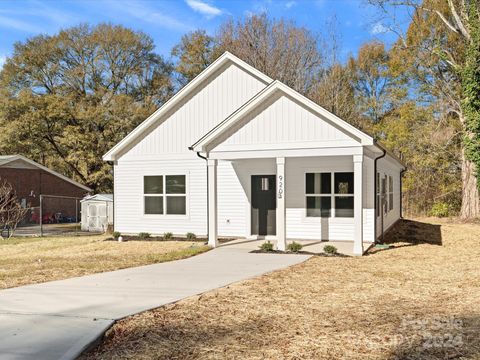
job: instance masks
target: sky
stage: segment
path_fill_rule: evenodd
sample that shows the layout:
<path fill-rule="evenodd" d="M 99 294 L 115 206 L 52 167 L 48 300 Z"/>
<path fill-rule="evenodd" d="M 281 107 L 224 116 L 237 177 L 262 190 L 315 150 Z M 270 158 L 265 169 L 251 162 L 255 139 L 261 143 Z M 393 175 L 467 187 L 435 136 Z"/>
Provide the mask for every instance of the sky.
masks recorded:
<path fill-rule="evenodd" d="M 385 28 L 376 15 L 375 9 L 367 5 L 364 0 L 186 0 L 60 0 L 0 0 L 0 67 L 12 52 L 14 43 L 39 34 L 55 34 L 61 29 L 83 23 L 95 24 L 105 22 L 122 25 L 145 32 L 154 39 L 157 52 L 169 58 L 172 47 L 178 43 L 183 34 L 202 28 L 213 35 L 220 24 L 231 18 L 243 18 L 259 13 L 266 12 L 270 17 L 294 20 L 297 25 L 306 27 L 315 33 L 325 32 L 327 24 L 336 18 L 336 27 L 341 35 L 341 48 L 340 55 L 344 60 L 351 54 L 355 54 L 362 43 L 376 38 L 391 44 L 394 38 Z"/>

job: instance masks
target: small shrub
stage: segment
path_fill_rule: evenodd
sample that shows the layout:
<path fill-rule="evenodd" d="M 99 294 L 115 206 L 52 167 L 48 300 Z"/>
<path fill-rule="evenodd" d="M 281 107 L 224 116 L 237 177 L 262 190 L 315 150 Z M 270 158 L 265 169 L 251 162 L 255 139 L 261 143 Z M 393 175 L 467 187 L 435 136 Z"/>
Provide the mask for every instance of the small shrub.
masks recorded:
<path fill-rule="evenodd" d="M 192 241 L 196 239 L 196 235 L 194 233 L 190 232 L 189 231 L 186 235 L 187 240 L 188 240 Z"/>
<path fill-rule="evenodd" d="M 266 241 L 268 242 L 264 242 L 260 247 L 259 245 L 260 250 L 265 251 L 272 251 L 274 250 L 273 243 L 269 242 L 271 241 Z"/>
<path fill-rule="evenodd" d="M 117 240 L 118 240 L 118 239 L 121 235 L 121 233 L 117 231 L 114 231 L 113 234 L 112 233 L 114 239 Z"/>
<path fill-rule="evenodd" d="M 171 240 L 173 236 L 174 235 L 170 232 L 165 232 L 163 236 L 163 240 Z"/>
<path fill-rule="evenodd" d="M 337 248 L 335 246 L 331 245 L 325 245 L 323 249 L 326 254 L 337 254 Z"/>
<path fill-rule="evenodd" d="M 294 252 L 298 252 L 304 247 L 301 244 L 294 241 L 292 243 L 288 244 L 287 249 L 289 251 Z"/>
<path fill-rule="evenodd" d="M 151 234 L 147 232 L 140 232 L 138 235 L 140 239 L 146 239 L 150 238 Z"/>
<path fill-rule="evenodd" d="M 450 209 L 451 211 L 449 204 L 444 202 L 438 202 L 434 203 L 430 211 L 430 215 L 432 216 L 439 217 L 446 217 L 450 216 Z"/>

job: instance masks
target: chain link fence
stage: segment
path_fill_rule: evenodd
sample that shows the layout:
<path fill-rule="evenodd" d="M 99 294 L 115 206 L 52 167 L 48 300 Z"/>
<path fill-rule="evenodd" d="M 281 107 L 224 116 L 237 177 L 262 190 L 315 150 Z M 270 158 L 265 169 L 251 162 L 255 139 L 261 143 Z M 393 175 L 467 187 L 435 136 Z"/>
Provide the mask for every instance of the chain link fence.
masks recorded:
<path fill-rule="evenodd" d="M 64 235 L 77 235 L 81 233 L 81 213 L 80 198 L 66 196 L 46 195 L 39 195 L 39 201 L 38 206 L 28 207 L 27 213 L 18 226 L 14 234 L 16 236 L 41 236 Z"/>

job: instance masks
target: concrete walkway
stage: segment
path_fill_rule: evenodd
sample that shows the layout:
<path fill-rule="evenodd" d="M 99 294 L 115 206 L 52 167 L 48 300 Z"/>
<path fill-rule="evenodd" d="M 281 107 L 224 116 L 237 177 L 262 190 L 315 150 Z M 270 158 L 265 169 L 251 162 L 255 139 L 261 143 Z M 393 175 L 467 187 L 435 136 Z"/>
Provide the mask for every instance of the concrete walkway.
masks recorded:
<path fill-rule="evenodd" d="M 246 250 L 236 247 L 221 247 L 203 254 L 182 260 L 133 268 L 58 281 L 20 287 L 0 291 L 0 359 L 33 359 L 37 360 L 74 359 L 90 344 L 100 336 L 117 320 L 130 315 L 154 308 L 239 281 L 305 261 L 310 256 L 300 255 L 252 254 Z"/>

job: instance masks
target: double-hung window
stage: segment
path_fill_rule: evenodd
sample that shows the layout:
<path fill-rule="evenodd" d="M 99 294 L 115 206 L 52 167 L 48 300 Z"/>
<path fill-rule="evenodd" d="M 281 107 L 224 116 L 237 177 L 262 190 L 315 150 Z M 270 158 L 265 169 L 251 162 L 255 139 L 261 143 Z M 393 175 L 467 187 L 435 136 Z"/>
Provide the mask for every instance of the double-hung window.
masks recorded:
<path fill-rule="evenodd" d="M 354 217 L 354 176 L 353 172 L 346 172 L 344 173 L 335 173 L 334 179 L 335 193 L 335 217 Z"/>
<path fill-rule="evenodd" d="M 306 173 L 306 217 L 353 217 L 354 213 L 354 205 L 353 182 L 354 177 L 352 172 L 324 172 L 320 173 Z"/>
<path fill-rule="evenodd" d="M 389 206 L 389 211 L 393 210 L 393 201 L 394 197 L 393 196 L 394 192 L 393 187 L 393 178 L 392 176 L 388 176 L 389 184 L 388 190 L 389 190 L 388 194 L 389 200 L 388 202 Z"/>
<path fill-rule="evenodd" d="M 331 211 L 332 203 L 332 180 L 331 173 L 306 173 L 306 217 L 331 217 L 332 215 Z"/>
<path fill-rule="evenodd" d="M 388 211 L 388 207 L 387 188 L 387 175 L 384 175 L 382 178 L 381 183 L 382 181 L 382 189 L 381 196 L 382 200 L 381 202 L 384 214 L 386 214 Z"/>
<path fill-rule="evenodd" d="M 144 176 L 144 213 L 150 215 L 150 214 L 163 215 L 186 215 L 186 175 L 157 175 L 155 176 Z"/>
<path fill-rule="evenodd" d="M 376 216 L 378 217 L 380 216 L 381 206 L 381 194 L 380 173 L 377 172 L 376 177 Z"/>

